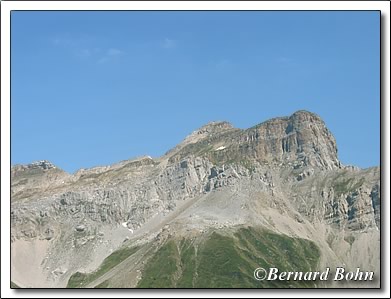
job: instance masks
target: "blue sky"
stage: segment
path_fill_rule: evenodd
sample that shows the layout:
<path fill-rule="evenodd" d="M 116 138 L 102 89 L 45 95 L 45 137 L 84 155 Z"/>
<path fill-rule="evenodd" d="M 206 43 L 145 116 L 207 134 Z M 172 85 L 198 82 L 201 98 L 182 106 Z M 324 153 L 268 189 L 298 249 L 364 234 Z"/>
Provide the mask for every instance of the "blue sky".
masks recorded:
<path fill-rule="evenodd" d="M 367 167 L 380 164 L 379 12 L 13 12 L 11 22 L 11 93 L 11 164 L 29 163 L 35 160 L 47 159 L 67 171 L 108 164 L 142 155 L 160 156 L 173 147 L 194 130 L 211 121 L 224 119 L 239 128 L 247 128 L 273 117 L 289 115 L 302 108 L 319 114 L 337 139 L 340 160 L 344 163 Z"/>

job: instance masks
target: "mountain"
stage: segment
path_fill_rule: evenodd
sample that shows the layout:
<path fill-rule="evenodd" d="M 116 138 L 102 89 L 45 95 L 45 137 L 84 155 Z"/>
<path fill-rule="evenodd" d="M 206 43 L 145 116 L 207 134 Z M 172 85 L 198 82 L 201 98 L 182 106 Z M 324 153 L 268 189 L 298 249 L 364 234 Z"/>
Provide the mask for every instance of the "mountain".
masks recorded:
<path fill-rule="evenodd" d="M 69 174 L 47 161 L 11 166 L 11 281 L 20 287 L 154 287 L 217 288 L 221 287 L 252 288 L 279 287 L 380 287 L 380 167 L 364 169 L 344 165 L 339 161 L 336 140 L 318 115 L 305 111 L 298 111 L 288 117 L 277 117 L 245 130 L 234 128 L 229 122 L 212 122 L 193 132 L 174 148 L 159 158 L 144 157 L 120 162 L 111 166 L 82 169 L 73 174 Z M 320 271 L 327 268 L 344 267 L 351 272 L 358 268 L 374 272 L 374 281 L 356 283 L 352 282 L 314 281 L 256 281 L 252 273 L 257 267 L 274 267 L 287 271 Z"/>

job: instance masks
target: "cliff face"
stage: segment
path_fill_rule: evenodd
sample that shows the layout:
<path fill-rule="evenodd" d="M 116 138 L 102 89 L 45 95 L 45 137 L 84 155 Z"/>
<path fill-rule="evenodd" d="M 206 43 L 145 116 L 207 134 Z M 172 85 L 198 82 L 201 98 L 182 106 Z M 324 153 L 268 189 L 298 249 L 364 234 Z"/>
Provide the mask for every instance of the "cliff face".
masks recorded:
<path fill-rule="evenodd" d="M 313 240 L 322 250 L 322 263 L 342 262 L 351 267 L 355 267 L 352 249 L 360 257 L 363 265 L 379 268 L 379 263 L 380 187 L 380 168 L 361 170 L 342 166 L 338 159 L 336 141 L 323 122 L 317 115 L 304 111 L 299 111 L 288 117 L 275 118 L 245 130 L 233 128 L 227 121 L 210 123 L 189 135 L 183 142 L 160 158 L 143 157 L 109 166 L 77 171 L 74 175 L 67 174 L 49 162 L 43 161 L 24 166 L 14 166 L 11 170 L 11 217 L 13 281 L 22 286 L 65 286 L 71 274 L 77 271 L 90 271 L 96 268 L 102 260 L 125 241 L 137 244 L 153 240 L 160 234 L 167 234 L 166 225 L 172 226 L 170 236 L 186 236 L 191 234 L 196 237 L 209 230 L 226 230 L 245 225 L 266 227 L 277 233 Z M 28 255 L 29 246 L 41 247 L 41 259 L 39 265 L 33 267 L 20 262 L 19 257 Z"/>
<path fill-rule="evenodd" d="M 217 162 L 222 163 L 244 161 L 256 161 L 262 164 L 273 164 L 277 167 L 287 163 L 299 163 L 305 166 L 313 166 L 322 169 L 330 170 L 340 168 L 341 166 L 337 156 L 337 148 L 335 139 L 319 116 L 306 111 L 299 111 L 288 117 L 282 117 L 269 120 L 246 130 L 235 129 L 226 122 L 212 123 L 195 132 L 186 138 L 178 154 L 181 158 L 191 154 L 204 155 Z"/>
<path fill-rule="evenodd" d="M 341 167 L 337 157 L 337 148 L 335 139 L 323 122 L 317 115 L 304 111 L 298 111 L 288 118 L 279 118 L 268 121 L 254 128 L 248 130 L 240 140 L 242 142 L 255 141 L 254 146 L 254 150 L 249 150 L 254 153 L 259 160 L 271 160 L 276 159 L 282 162 L 299 162 L 306 166 L 308 165 L 315 166 L 322 169 L 335 169 Z"/>

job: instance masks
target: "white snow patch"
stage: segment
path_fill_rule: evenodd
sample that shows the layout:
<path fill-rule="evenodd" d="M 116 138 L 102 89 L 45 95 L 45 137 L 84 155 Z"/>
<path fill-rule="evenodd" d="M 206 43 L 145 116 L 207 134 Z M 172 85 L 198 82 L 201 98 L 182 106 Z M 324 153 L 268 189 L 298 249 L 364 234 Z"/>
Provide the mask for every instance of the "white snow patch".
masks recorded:
<path fill-rule="evenodd" d="M 223 146 L 218 147 L 220 148 L 215 149 L 215 151 L 223 150 L 227 147 Z"/>
<path fill-rule="evenodd" d="M 123 222 L 122 225 L 123 227 L 127 228 L 127 222 Z"/>

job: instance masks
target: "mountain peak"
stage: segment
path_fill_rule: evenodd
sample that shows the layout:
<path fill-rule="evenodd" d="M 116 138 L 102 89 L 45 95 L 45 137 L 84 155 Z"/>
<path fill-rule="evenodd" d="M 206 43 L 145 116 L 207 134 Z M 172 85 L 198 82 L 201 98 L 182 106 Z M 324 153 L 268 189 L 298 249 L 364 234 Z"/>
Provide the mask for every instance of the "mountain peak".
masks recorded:
<path fill-rule="evenodd" d="M 316 122 L 324 124 L 324 122 L 322 118 L 318 115 L 315 113 L 305 110 L 299 110 L 295 112 L 288 118 L 293 119 L 299 121 L 307 121 Z"/>
<path fill-rule="evenodd" d="M 196 130 L 186 137 L 180 145 L 182 147 L 189 144 L 198 142 L 208 137 L 215 135 L 231 130 L 235 129 L 234 128 L 231 123 L 230 123 L 226 121 L 212 121 L 203 126 Z"/>
<path fill-rule="evenodd" d="M 12 166 L 12 168 L 14 171 L 23 170 L 30 170 L 37 169 L 41 170 L 58 169 L 54 164 L 47 160 L 40 160 L 27 164 L 19 164 Z"/>
<path fill-rule="evenodd" d="M 291 161 L 304 160 L 306 164 L 328 169 L 339 168 L 340 164 L 337 155 L 337 146 L 335 138 L 328 129 L 321 117 L 314 113 L 304 110 L 295 111 L 291 116 L 273 118 L 245 131 L 244 137 L 244 141 L 256 141 L 255 149 L 259 158 L 263 159 L 268 158 L 277 159 L 283 161 Z"/>
<path fill-rule="evenodd" d="M 176 149 L 180 159 L 190 154 L 207 156 L 210 160 L 225 163 L 229 161 L 255 160 L 262 163 L 291 164 L 298 164 L 312 166 L 323 169 L 333 169 L 341 167 L 337 155 L 337 148 L 335 139 L 328 129 L 323 121 L 317 114 L 304 110 L 299 110 L 289 116 L 272 118 L 246 130 L 235 129 L 229 122 L 211 122 L 190 134 Z"/>
<path fill-rule="evenodd" d="M 45 170 L 50 169 L 57 168 L 54 164 L 47 160 L 38 160 L 40 161 L 35 161 L 28 165 L 31 168 L 40 168 Z"/>
<path fill-rule="evenodd" d="M 192 132 L 197 134 L 212 133 L 216 133 L 227 130 L 228 129 L 232 129 L 234 128 L 232 124 L 226 121 L 212 121 L 203 126 L 194 132 Z"/>
<path fill-rule="evenodd" d="M 292 116 L 296 116 L 303 115 L 315 117 L 319 119 L 321 119 L 320 116 L 313 112 L 303 109 L 299 110 L 298 110 L 291 115 Z"/>

